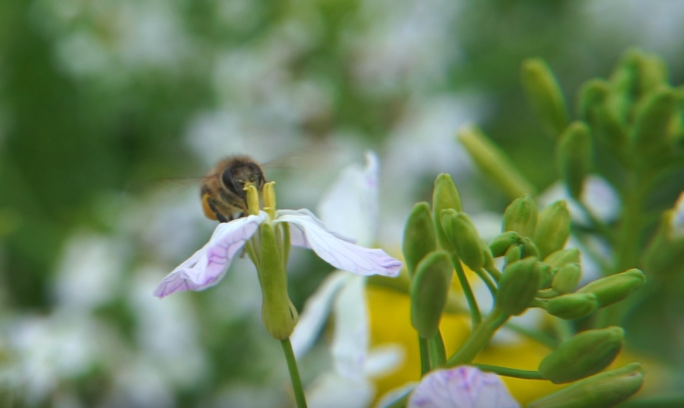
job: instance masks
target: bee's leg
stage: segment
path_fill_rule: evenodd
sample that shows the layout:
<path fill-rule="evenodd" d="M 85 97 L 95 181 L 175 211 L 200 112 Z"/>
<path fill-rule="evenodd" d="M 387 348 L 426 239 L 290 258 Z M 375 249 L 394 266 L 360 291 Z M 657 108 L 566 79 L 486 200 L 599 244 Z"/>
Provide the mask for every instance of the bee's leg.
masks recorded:
<path fill-rule="evenodd" d="M 232 220 L 232 216 L 229 220 L 221 214 L 216 208 L 214 200 L 208 198 L 207 203 L 210 208 L 214 213 L 217 219 L 220 223 L 224 223 L 229 221 Z"/>

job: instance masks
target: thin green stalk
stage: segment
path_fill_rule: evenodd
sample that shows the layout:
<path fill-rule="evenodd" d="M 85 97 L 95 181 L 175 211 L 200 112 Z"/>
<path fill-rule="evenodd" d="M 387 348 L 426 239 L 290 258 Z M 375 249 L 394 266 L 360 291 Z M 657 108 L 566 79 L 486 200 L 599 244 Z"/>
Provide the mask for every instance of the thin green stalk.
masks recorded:
<path fill-rule="evenodd" d="M 446 361 L 446 352 L 444 342 L 440 331 L 438 330 L 434 337 L 428 341 L 431 366 L 435 367 L 443 365 Z"/>
<path fill-rule="evenodd" d="M 483 371 L 493 372 L 499 375 L 516 378 L 536 380 L 545 380 L 538 371 L 532 371 L 515 369 L 506 367 L 496 366 L 484 364 L 473 364 L 477 367 Z"/>
<path fill-rule="evenodd" d="M 259 266 L 259 259 L 256 254 L 253 244 L 251 240 L 248 240 L 245 245 L 245 249 L 250 259 L 258 270 Z"/>
<path fill-rule="evenodd" d="M 552 337 L 539 331 L 526 328 L 510 321 L 505 324 L 505 327 L 519 334 L 529 338 L 542 344 L 548 347 L 553 350 L 558 347 L 559 341 Z"/>
<path fill-rule="evenodd" d="M 476 300 L 459 259 L 457 255 L 453 254 L 451 257 L 452 264 L 455 268 L 456 274 L 463 289 L 464 294 L 469 307 L 473 327 L 479 326 L 482 320 L 481 314 Z"/>
<path fill-rule="evenodd" d="M 411 392 L 409 391 L 403 396 L 388 406 L 387 408 L 405 408 L 407 405 Z"/>
<path fill-rule="evenodd" d="M 452 356 L 447 361 L 446 366 L 450 367 L 467 364 L 470 364 L 480 351 L 487 345 L 498 328 L 499 328 L 511 317 L 505 314 L 495 307 L 492 311 L 479 326 L 475 328 L 462 347 Z"/>
<path fill-rule="evenodd" d="M 421 377 L 425 375 L 426 373 L 430 371 L 431 366 L 430 361 L 429 349 L 428 340 L 419 336 L 420 360 L 421 358 Z"/>
<path fill-rule="evenodd" d="M 306 408 L 307 406 L 306 400 L 299 373 L 296 360 L 294 354 L 289 338 L 280 341 L 285 355 L 296 401 L 298 408 Z"/>
<path fill-rule="evenodd" d="M 498 282 L 503 274 L 494 266 L 485 266 L 485 268 L 484 268 L 496 282 Z"/>
<path fill-rule="evenodd" d="M 617 257 L 614 273 L 620 272 L 632 267 L 637 267 L 639 258 L 643 252 L 640 247 L 643 224 L 643 210 L 646 199 L 655 175 L 650 170 L 637 168 L 630 176 L 629 182 L 623 195 L 624 208 L 616 253 Z M 630 309 L 631 300 L 626 300 L 602 309 L 598 316 L 598 326 L 603 327 L 620 324 L 626 311 Z"/>
<path fill-rule="evenodd" d="M 481 268 L 481 269 L 475 271 L 480 278 L 481 278 L 488 288 L 493 297 L 496 297 L 496 293 L 498 292 L 498 289 L 496 285 L 492 280 L 490 276 L 487 274 L 485 270 Z"/>
<path fill-rule="evenodd" d="M 591 210 L 587 207 L 585 203 L 580 200 L 575 199 L 574 202 L 579 206 L 582 211 L 587 217 L 596 231 L 598 232 L 611 243 L 614 243 L 615 237 L 613 232 L 609 226 L 595 216 Z"/>
<path fill-rule="evenodd" d="M 631 399 L 619 405 L 618 408 L 679 408 L 684 407 L 684 395 L 669 395 L 667 396 L 656 396 L 641 398 Z"/>

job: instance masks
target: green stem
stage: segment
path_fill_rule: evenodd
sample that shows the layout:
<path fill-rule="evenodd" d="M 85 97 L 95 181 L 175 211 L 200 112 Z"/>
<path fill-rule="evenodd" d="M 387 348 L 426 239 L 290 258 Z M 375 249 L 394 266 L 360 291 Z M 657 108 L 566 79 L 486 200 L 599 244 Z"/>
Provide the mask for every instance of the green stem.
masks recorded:
<path fill-rule="evenodd" d="M 456 274 L 463 289 L 470 311 L 473 328 L 479 326 L 482 320 L 481 314 L 478 305 L 459 259 L 457 255 L 453 254 L 451 257 L 451 261 L 456 271 Z"/>
<path fill-rule="evenodd" d="M 485 270 L 491 275 L 494 280 L 498 282 L 500 279 L 502 275 L 502 274 L 497 268 L 493 266 L 488 266 L 490 267 L 485 266 Z"/>
<path fill-rule="evenodd" d="M 557 348 L 559 344 L 558 340 L 550 336 L 536 330 L 532 330 L 519 325 L 510 321 L 505 324 L 505 327 L 519 334 L 529 338 L 542 344 L 553 350 Z"/>
<path fill-rule="evenodd" d="M 684 395 L 670 395 L 668 396 L 655 396 L 643 398 L 631 399 L 618 406 L 618 408 L 679 408 L 684 406 Z"/>
<path fill-rule="evenodd" d="M 580 208 L 585 215 L 586 215 L 594 229 L 606 238 L 608 242 L 613 243 L 615 237 L 612 231 L 609 226 L 602 221 L 597 218 L 586 205 L 585 203 L 580 200 L 575 199 L 574 201 Z"/>
<path fill-rule="evenodd" d="M 623 194 L 624 207 L 616 254 L 617 258 L 614 273 L 638 266 L 639 258 L 643 252 L 640 247 L 643 222 L 643 212 L 644 204 L 655 174 L 646 169 L 638 168 L 633 170 L 627 187 Z M 604 308 L 598 316 L 599 327 L 603 327 L 620 324 L 626 311 L 629 310 L 630 301 L 628 300 Z"/>
<path fill-rule="evenodd" d="M 428 340 L 419 336 L 420 360 L 421 358 L 421 377 L 425 375 L 426 373 L 430 371 L 431 366 L 430 361 L 429 349 Z"/>
<path fill-rule="evenodd" d="M 483 371 L 493 372 L 499 375 L 510 377 L 525 379 L 538 380 L 545 380 L 538 371 L 532 371 L 515 369 L 506 367 L 496 366 L 484 364 L 473 364 L 477 367 Z"/>
<path fill-rule="evenodd" d="M 403 396 L 388 406 L 387 408 L 405 408 L 407 405 L 411 391 L 409 391 Z"/>
<path fill-rule="evenodd" d="M 510 316 L 505 314 L 495 307 L 492 311 L 479 326 L 475 328 L 462 347 L 447 361 L 446 366 L 450 367 L 467 364 L 470 364 L 480 351 L 487 345 L 498 328 L 504 324 Z"/>
<path fill-rule="evenodd" d="M 488 288 L 494 299 L 498 290 L 498 289 L 496 285 L 492 280 L 490 276 L 488 275 L 484 269 L 480 269 L 476 271 L 475 271 L 480 278 L 481 278 Z"/>
<path fill-rule="evenodd" d="M 296 361 L 289 338 L 280 341 L 285 355 L 292 384 L 297 405 L 298 408 L 306 408 L 307 406 L 306 400 L 299 373 Z"/>
<path fill-rule="evenodd" d="M 436 367 L 441 366 L 446 362 L 446 352 L 444 342 L 440 331 L 438 330 L 434 337 L 430 339 L 428 344 L 430 357 L 431 365 Z"/>

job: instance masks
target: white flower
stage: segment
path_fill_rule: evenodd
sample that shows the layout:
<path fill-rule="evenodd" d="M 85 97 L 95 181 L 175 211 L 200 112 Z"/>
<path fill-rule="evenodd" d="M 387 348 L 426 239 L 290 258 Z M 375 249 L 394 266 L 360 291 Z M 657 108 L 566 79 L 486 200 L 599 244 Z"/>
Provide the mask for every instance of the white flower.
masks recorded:
<path fill-rule="evenodd" d="M 307 302 L 296 327 L 290 339 L 296 356 L 301 357 L 313 345 L 332 309 L 335 319 L 335 325 L 331 349 L 334 368 L 320 376 L 307 391 L 307 400 L 310 407 L 344 408 L 367 407 L 376 393 L 372 378 L 396 368 L 401 361 L 402 351 L 399 347 L 387 346 L 369 350 L 369 333 L 368 310 L 365 297 L 365 278 L 336 271 L 331 274 Z M 326 225 L 334 225 L 335 230 L 358 239 L 362 243 L 368 245 L 375 241 L 378 215 L 378 158 L 370 151 L 366 156 L 367 163 L 363 169 L 356 165 L 348 167 L 330 189 L 319 207 Z"/>
<path fill-rule="evenodd" d="M 621 205 L 619 197 L 614 188 L 604 179 L 595 175 L 591 175 L 586 178 L 581 198 L 582 203 L 600 220 L 604 222 L 609 222 L 615 220 L 619 214 Z M 586 215 L 575 201 L 570 197 L 564 184 L 560 180 L 547 189 L 537 198 L 542 208 L 558 200 L 566 200 L 572 217 L 573 222 L 583 225 L 589 225 L 590 223 Z"/>
<path fill-rule="evenodd" d="M 194 290 L 202 290 L 214 285 L 224 276 L 232 260 L 246 243 L 256 232 L 261 223 L 268 222 L 275 224 L 285 222 L 291 225 L 291 245 L 312 249 L 321 258 L 337 268 L 363 276 L 378 274 L 388 276 L 397 276 L 403 264 L 386 254 L 383 250 L 361 247 L 330 231 L 308 209 L 299 210 L 278 210 L 275 220 L 269 220 L 269 216 L 264 212 L 224 223 L 218 225 L 208 243 L 180 265 L 161 282 L 154 294 L 160 298 L 179 291 Z"/>
<path fill-rule="evenodd" d="M 412 393 L 409 400 L 408 408 L 519 408 L 520 406 L 510 395 L 505 385 L 497 375 L 489 373 L 483 373 L 475 367 L 462 366 L 451 369 L 436 370 L 424 377 Z"/>

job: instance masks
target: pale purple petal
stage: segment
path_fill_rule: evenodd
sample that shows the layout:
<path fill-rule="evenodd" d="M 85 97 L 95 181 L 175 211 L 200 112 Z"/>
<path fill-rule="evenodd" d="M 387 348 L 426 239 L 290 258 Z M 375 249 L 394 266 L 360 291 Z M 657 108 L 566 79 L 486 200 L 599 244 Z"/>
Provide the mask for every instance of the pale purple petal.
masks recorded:
<path fill-rule="evenodd" d="M 307 352 L 313 344 L 320 333 L 321 329 L 328 317 L 334 298 L 340 290 L 353 276 L 343 271 L 336 271 L 329 275 L 316 291 L 306 302 L 303 311 L 300 315 L 294 331 L 290 337 L 291 342 L 295 356 L 299 358 Z"/>
<path fill-rule="evenodd" d="M 495 374 L 481 372 L 478 368 L 467 366 L 461 366 L 457 368 L 437 370 L 432 372 L 423 378 L 411 395 L 408 404 L 408 408 L 519 408 L 520 406 L 511 396 L 502 380 Z"/>
<path fill-rule="evenodd" d="M 320 221 L 309 211 L 305 209 L 296 211 L 290 210 L 284 210 L 278 211 L 278 216 L 274 222 L 288 222 L 291 226 L 291 230 L 299 229 L 293 236 L 299 233 L 303 233 L 303 238 L 293 239 L 291 244 L 305 246 L 315 251 L 318 256 L 336 268 L 364 276 L 377 274 L 394 277 L 398 275 L 403 263 L 391 257 L 381 249 L 370 249 L 353 244 L 338 235 L 327 230 Z"/>
<path fill-rule="evenodd" d="M 367 151 L 366 156 L 366 165 L 364 169 L 356 163 L 344 169 L 338 178 L 325 194 L 318 207 L 320 216 L 328 230 L 337 232 L 355 239 L 360 245 L 367 246 L 372 245 L 376 242 L 379 212 L 378 198 L 379 178 L 379 160 L 373 151 Z"/>
<path fill-rule="evenodd" d="M 197 291 L 205 289 L 217 283 L 224 275 L 233 259 L 246 242 L 256 231 L 259 225 L 269 217 L 262 211 L 259 215 L 254 215 L 242 218 L 218 225 L 208 243 L 166 276 L 157 288 L 154 295 L 161 298 L 176 292 L 191 290 Z"/>

